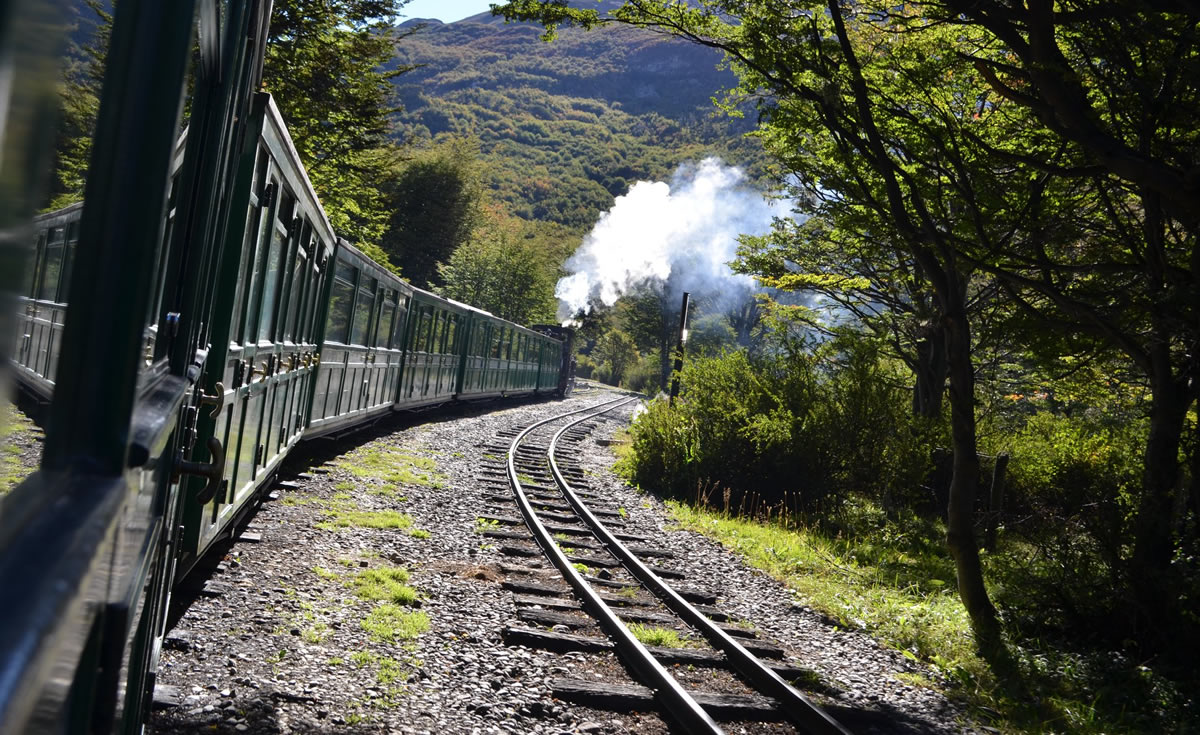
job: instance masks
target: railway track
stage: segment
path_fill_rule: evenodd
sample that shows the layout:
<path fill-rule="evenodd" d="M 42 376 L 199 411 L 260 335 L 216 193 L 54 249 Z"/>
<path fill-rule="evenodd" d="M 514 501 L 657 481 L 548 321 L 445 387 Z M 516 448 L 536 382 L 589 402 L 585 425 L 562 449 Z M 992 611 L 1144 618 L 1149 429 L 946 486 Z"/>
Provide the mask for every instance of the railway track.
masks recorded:
<path fill-rule="evenodd" d="M 623 532 L 624 509 L 609 507 L 587 488 L 586 478 L 572 459 L 573 450 L 605 416 L 628 406 L 636 399 L 622 398 L 545 419 L 501 437 L 508 445 L 494 444 L 491 450 L 505 453 L 503 462 L 484 469 L 484 480 L 498 490 L 505 481 L 520 512 L 520 518 L 499 515 L 481 520 L 494 526 L 483 534 L 506 543 L 500 551 L 513 556 L 545 555 L 569 587 L 511 579 L 504 584 L 514 593 L 521 620 L 540 627 L 510 627 L 503 632 L 508 643 L 559 650 L 614 651 L 637 686 L 600 684 L 587 680 L 559 679 L 555 684 L 555 697 L 601 708 L 646 710 L 648 703 L 688 733 L 720 733 L 720 720 L 787 722 L 803 733 L 845 733 L 850 732 L 787 681 L 804 672 L 766 659 L 782 657 L 782 650 L 714 608 L 715 595 L 679 582 L 682 575 L 669 568 L 670 553 L 654 548 L 652 539 Z M 678 665 L 730 671 L 734 693 L 700 690 L 672 675 Z M 630 629 L 637 625 L 651 625 L 658 630 L 684 630 L 692 642 L 705 644 L 708 649 L 645 646 Z M 530 535 L 510 528 L 523 520 L 537 548 L 519 544 Z M 599 628 L 607 638 L 574 634 L 577 629 Z"/>

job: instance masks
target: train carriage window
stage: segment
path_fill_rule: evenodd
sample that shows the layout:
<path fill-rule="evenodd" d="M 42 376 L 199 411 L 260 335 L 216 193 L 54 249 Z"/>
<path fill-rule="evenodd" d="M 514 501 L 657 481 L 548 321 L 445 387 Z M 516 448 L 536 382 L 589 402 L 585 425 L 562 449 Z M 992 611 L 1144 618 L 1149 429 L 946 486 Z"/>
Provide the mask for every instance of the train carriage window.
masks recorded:
<path fill-rule="evenodd" d="M 402 349 L 403 345 L 402 343 L 405 320 L 407 312 L 408 300 L 405 296 L 398 299 L 396 315 L 393 325 L 392 338 L 390 343 L 391 349 Z"/>
<path fill-rule="evenodd" d="M 351 344 L 367 346 L 369 334 L 370 322 L 374 308 L 377 286 L 377 279 L 367 278 L 364 273 L 358 292 L 358 296 L 354 312 L 353 328 L 351 340 Z"/>
<path fill-rule="evenodd" d="M 327 319 L 326 337 L 328 341 L 343 343 L 347 342 L 354 291 L 353 283 L 356 277 L 356 270 L 348 264 L 339 261 L 336 266 Z"/>
<path fill-rule="evenodd" d="M 458 319 L 458 315 L 450 315 L 447 323 L 445 345 L 444 351 L 451 354 L 455 353 L 455 342 L 457 330 Z"/>
<path fill-rule="evenodd" d="M 36 298 L 37 275 L 39 271 L 39 267 L 44 257 L 46 246 L 46 233 L 42 232 L 37 235 L 34 257 L 30 260 L 26 283 L 23 293 L 32 298 Z"/>
<path fill-rule="evenodd" d="M 417 322 L 417 328 L 414 335 L 414 344 L 413 349 L 418 352 L 425 352 L 428 340 L 428 332 L 430 317 L 428 309 L 421 307 L 419 313 L 419 318 Z"/>
<path fill-rule="evenodd" d="M 284 319 L 283 338 L 288 341 L 300 336 L 299 316 L 302 312 L 303 303 L 306 296 L 308 281 L 308 254 L 311 250 L 311 224 L 305 218 L 299 229 L 299 239 L 295 254 L 290 282 L 286 315 Z"/>
<path fill-rule="evenodd" d="M 67 301 L 69 285 L 72 276 L 74 259 L 79 236 L 79 221 L 74 221 L 67 224 L 66 235 L 66 248 L 60 281 L 61 285 L 59 290 L 58 301 L 63 302 Z"/>
<path fill-rule="evenodd" d="M 43 264 L 41 271 L 41 278 L 36 298 L 42 300 L 54 300 L 57 295 L 59 280 L 61 273 L 65 247 L 64 236 L 64 227 L 53 227 L 49 232 Z"/>
<path fill-rule="evenodd" d="M 259 316 L 257 333 L 258 339 L 270 339 L 276 336 L 275 324 L 282 283 L 283 261 L 287 244 L 288 226 L 295 203 L 293 196 L 284 190 L 281 197 L 281 204 L 274 219 L 270 224 L 270 246 L 266 255 L 263 294 Z"/>
<path fill-rule="evenodd" d="M 379 323 L 373 345 L 386 348 L 390 346 L 390 337 L 394 330 L 394 321 L 397 309 L 397 292 L 392 289 L 385 289 L 380 309 Z"/>
<path fill-rule="evenodd" d="M 321 259 L 326 251 L 324 243 L 319 237 L 314 237 L 311 250 L 312 264 L 307 276 L 309 283 L 305 309 L 300 328 L 300 332 L 307 342 L 315 341 L 315 337 L 318 307 L 322 294 L 322 277 L 329 264 L 327 259 L 323 264 Z"/>
<path fill-rule="evenodd" d="M 442 338 L 444 327 L 445 316 L 444 312 L 438 311 L 436 314 L 431 332 L 430 341 L 430 352 L 435 353 L 442 353 Z"/>
<path fill-rule="evenodd" d="M 495 358 L 499 358 L 501 353 L 501 349 L 502 329 L 493 328 L 489 353 L 489 357 Z"/>

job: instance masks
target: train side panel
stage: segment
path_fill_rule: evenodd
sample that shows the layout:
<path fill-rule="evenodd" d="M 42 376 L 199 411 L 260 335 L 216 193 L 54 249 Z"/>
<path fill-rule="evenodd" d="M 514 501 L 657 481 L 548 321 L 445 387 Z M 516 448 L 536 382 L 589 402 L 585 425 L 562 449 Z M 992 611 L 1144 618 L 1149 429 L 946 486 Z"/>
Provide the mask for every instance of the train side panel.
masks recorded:
<path fill-rule="evenodd" d="M 212 407 L 205 429 L 222 442 L 226 456 L 224 481 L 212 500 L 202 504 L 191 498 L 185 509 L 184 569 L 224 532 L 299 439 L 307 425 L 315 375 L 327 275 L 336 241 L 270 95 L 258 94 L 254 102 L 251 131 L 244 148 L 234 195 L 243 213 L 229 229 L 220 275 L 215 323 L 225 327 L 215 330 L 204 383 L 210 385 Z"/>
<path fill-rule="evenodd" d="M 343 241 L 340 245 L 330 293 L 318 374 L 307 436 L 316 436 L 350 427 L 390 411 L 399 389 L 404 352 L 402 348 L 412 292 L 411 287 Z"/>

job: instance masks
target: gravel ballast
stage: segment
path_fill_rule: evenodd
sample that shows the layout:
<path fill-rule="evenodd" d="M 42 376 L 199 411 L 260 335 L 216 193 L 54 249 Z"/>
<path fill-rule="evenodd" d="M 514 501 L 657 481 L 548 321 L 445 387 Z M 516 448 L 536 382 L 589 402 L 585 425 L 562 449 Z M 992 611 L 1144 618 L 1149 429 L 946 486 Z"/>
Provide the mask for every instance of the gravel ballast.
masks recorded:
<path fill-rule="evenodd" d="M 159 667 L 159 698 L 170 705 L 155 712 L 149 732 L 258 733 L 324 732 L 385 733 L 587 733 L 668 732 L 656 714 L 603 712 L 555 701 L 549 694 L 556 678 L 608 680 L 618 664 L 610 656 L 553 653 L 504 645 L 499 634 L 506 626 L 520 625 L 512 594 L 500 586 L 513 567 L 527 562 L 500 555 L 499 546 L 478 534 L 480 516 L 516 513 L 484 499 L 499 494 L 479 481 L 478 462 L 495 456 L 496 435 L 559 412 L 601 402 L 607 394 L 583 393 L 565 401 L 540 401 L 503 409 L 492 403 L 465 416 L 429 416 L 424 423 L 359 438 L 362 444 L 311 468 L 261 506 L 242 541 L 235 542 L 169 633 Z M 859 633 L 840 631 L 803 606 L 790 591 L 699 534 L 676 529 L 658 499 L 626 487 L 608 469 L 613 459 L 608 449 L 586 440 L 581 461 L 594 490 L 608 494 L 627 512 L 628 531 L 653 537 L 658 545 L 676 553 L 672 566 L 720 593 L 719 607 L 787 648 L 789 662 L 817 671 L 834 707 L 887 713 L 886 725 L 872 725 L 863 732 L 964 732 L 963 713 L 935 691 L 907 685 L 894 675 L 908 671 L 936 681 L 935 675 Z M 428 629 L 410 640 L 385 641 L 362 626 L 386 601 L 362 598 L 352 583 L 363 572 L 404 569 L 420 597 L 417 608 L 398 603 L 404 615 L 428 616 Z M 410 466 L 411 473 L 382 478 L 376 469 L 380 455 Z M 628 412 L 601 421 L 593 437 L 606 438 L 628 420 Z M 391 528 L 363 528 L 363 519 L 401 519 Z M 740 723 L 730 722 L 726 731 L 740 732 Z"/>

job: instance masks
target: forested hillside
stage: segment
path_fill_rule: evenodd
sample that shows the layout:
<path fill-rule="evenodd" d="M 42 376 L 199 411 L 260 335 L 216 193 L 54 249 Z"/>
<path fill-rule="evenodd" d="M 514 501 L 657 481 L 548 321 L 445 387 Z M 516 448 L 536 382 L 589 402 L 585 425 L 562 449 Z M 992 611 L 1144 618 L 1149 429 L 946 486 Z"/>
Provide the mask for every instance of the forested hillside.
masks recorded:
<path fill-rule="evenodd" d="M 733 73 L 719 69 L 720 53 L 658 34 L 629 28 L 613 28 L 594 33 L 566 31 L 552 44 L 541 42 L 541 26 L 505 23 L 486 14 L 448 25 L 433 20 L 411 20 L 404 27 L 426 26 L 399 42 L 396 64 L 421 65 L 395 80 L 403 109 L 398 115 L 398 134 L 417 145 L 446 135 L 477 137 L 494 199 L 518 218 L 562 223 L 576 229 L 588 228 L 634 182 L 641 179 L 665 180 L 680 162 L 718 153 L 730 162 L 746 165 L 762 160 L 757 143 L 741 136 L 753 127 L 749 121 L 719 114 L 710 102 L 715 91 L 737 84 Z"/>

